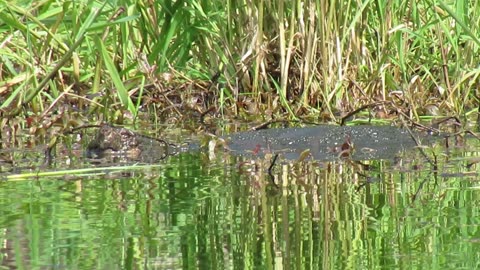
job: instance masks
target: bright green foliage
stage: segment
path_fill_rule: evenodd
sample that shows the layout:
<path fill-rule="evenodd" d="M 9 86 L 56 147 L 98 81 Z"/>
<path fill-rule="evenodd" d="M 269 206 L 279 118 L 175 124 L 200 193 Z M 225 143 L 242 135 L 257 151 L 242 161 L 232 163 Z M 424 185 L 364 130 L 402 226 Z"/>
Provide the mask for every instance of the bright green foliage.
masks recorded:
<path fill-rule="evenodd" d="M 217 107 L 237 110 L 237 104 L 253 103 L 257 113 L 262 115 L 267 108 L 271 114 L 287 114 L 292 119 L 304 113 L 323 113 L 334 119 L 337 112 L 351 111 L 363 105 L 381 101 L 403 107 L 412 116 L 429 115 L 429 108 L 439 109 L 440 114 L 461 114 L 477 108 L 478 60 L 480 41 L 480 5 L 475 1 L 362 1 L 272 1 L 142 0 L 121 0 L 106 2 L 79 1 L 0 2 L 0 81 L 1 109 L 7 112 L 21 105 L 34 113 L 42 111 L 62 95 L 77 95 L 91 99 L 92 93 L 104 108 L 126 109 L 136 116 L 142 99 L 143 81 L 169 85 L 197 79 L 208 81 L 216 74 L 220 74 L 215 90 Z M 90 112 L 98 112 L 96 103 L 90 103 Z M 173 81 L 160 79 L 167 74 L 173 74 Z M 107 119 L 110 110 L 104 109 Z"/>

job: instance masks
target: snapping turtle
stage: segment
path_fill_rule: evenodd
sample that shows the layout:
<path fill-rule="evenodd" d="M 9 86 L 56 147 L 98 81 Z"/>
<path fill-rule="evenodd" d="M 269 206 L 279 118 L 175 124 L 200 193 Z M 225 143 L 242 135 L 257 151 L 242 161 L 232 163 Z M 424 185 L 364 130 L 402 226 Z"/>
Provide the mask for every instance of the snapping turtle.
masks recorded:
<path fill-rule="evenodd" d="M 103 158 L 109 156 L 116 157 L 127 160 L 135 160 L 147 162 L 152 162 L 166 158 L 170 154 L 172 154 L 174 150 L 172 145 L 162 140 L 138 134 L 125 128 L 115 127 L 103 123 L 96 134 L 94 139 L 88 144 L 86 154 L 90 158 Z"/>
<path fill-rule="evenodd" d="M 296 160 L 308 151 L 310 157 L 316 160 L 333 160 L 339 157 L 347 157 L 355 160 L 392 159 L 396 157 L 397 153 L 405 149 L 413 148 L 416 144 L 407 130 L 389 126 L 336 126 L 323 125 L 311 127 L 297 128 L 269 129 L 236 133 L 225 136 L 220 140 L 225 140 L 224 149 L 235 155 L 260 156 L 266 153 L 280 154 L 287 159 Z M 109 156 L 118 157 L 131 161 L 139 161 L 151 163 L 183 151 L 199 149 L 195 143 L 184 147 L 177 146 L 160 139 L 153 138 L 139 134 L 125 128 L 121 128 L 103 124 L 98 131 L 93 141 L 87 147 L 87 157 L 101 158 Z"/>
<path fill-rule="evenodd" d="M 407 130 L 391 126 L 342 126 L 321 125 L 311 127 L 268 129 L 236 133 L 227 136 L 228 146 L 232 153 L 236 153 L 242 155 L 261 155 L 265 153 L 281 153 L 286 159 L 295 160 L 299 158 L 307 151 L 313 160 L 332 160 L 347 156 L 349 158 L 355 160 L 390 159 L 395 158 L 397 154 L 403 150 L 412 148 L 416 146 L 416 142 Z"/>

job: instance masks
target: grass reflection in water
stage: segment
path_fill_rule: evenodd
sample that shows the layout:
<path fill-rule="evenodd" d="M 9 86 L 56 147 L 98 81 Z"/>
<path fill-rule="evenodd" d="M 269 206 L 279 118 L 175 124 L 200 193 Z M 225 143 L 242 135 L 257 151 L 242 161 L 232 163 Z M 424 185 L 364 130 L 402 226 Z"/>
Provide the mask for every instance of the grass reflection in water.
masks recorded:
<path fill-rule="evenodd" d="M 338 269 L 381 268 L 399 266 L 406 268 L 441 268 L 450 267 L 475 268 L 478 260 L 477 199 L 476 174 L 461 174 L 465 164 L 471 164 L 472 157 L 465 156 L 439 160 L 439 167 L 447 178 L 436 172 L 416 152 L 392 161 L 374 161 L 352 162 L 345 160 L 326 162 L 288 162 L 280 157 L 272 171 L 278 188 L 271 184 L 267 170 L 270 165 L 270 159 L 258 159 L 253 162 L 231 155 L 218 155 L 212 160 L 202 153 L 183 153 L 168 159 L 159 167 L 104 176 L 92 176 L 69 181 L 45 177 L 36 180 L 6 181 L 2 183 L 0 190 L 2 255 L 3 265 L 30 268 L 46 267 L 87 269 L 176 268 L 224 269 L 239 268 L 251 269 L 290 268 Z"/>

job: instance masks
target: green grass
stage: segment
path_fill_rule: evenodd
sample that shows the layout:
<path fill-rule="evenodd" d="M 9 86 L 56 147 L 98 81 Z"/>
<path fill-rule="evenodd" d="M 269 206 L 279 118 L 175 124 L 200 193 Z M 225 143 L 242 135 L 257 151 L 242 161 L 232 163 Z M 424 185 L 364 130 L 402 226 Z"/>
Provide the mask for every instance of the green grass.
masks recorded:
<path fill-rule="evenodd" d="M 386 105 L 374 117 L 381 118 L 398 109 L 415 120 L 425 116 L 463 115 L 479 107 L 477 90 L 479 86 L 480 5 L 474 1 L 377 1 L 257 1 L 253 4 L 247 1 L 166 0 L 148 1 L 119 0 L 116 4 L 90 1 L 46 1 L 39 2 L 17 1 L 0 3 L 0 111 L 4 118 L 31 118 L 41 121 L 53 116 L 45 110 L 53 104 L 58 107 L 75 105 L 85 119 L 118 122 L 133 121 L 144 113 L 158 114 L 150 119 L 162 119 L 175 114 L 180 121 L 192 116 L 188 109 L 202 113 L 213 107 L 225 119 L 237 115 L 260 115 L 264 118 L 278 118 L 295 119 L 314 116 L 327 121 L 338 121 L 345 114 L 367 104 L 384 101 Z"/>
<path fill-rule="evenodd" d="M 142 165 L 137 164 L 133 165 L 119 166 L 101 167 L 78 169 L 61 170 L 49 171 L 41 171 L 28 173 L 14 174 L 9 175 L 5 176 L 5 180 L 12 181 L 20 181 L 36 179 L 71 177 L 84 177 L 104 175 L 110 173 L 115 173 L 119 172 L 126 171 L 142 170 L 149 169 L 161 166 L 162 165 Z"/>

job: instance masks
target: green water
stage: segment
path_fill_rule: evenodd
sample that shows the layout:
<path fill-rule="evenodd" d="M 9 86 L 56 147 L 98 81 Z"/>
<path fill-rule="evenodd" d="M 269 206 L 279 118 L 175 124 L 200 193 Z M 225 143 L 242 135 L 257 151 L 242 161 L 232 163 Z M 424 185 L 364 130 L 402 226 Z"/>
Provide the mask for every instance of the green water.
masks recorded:
<path fill-rule="evenodd" d="M 437 169 L 417 151 L 402 155 L 395 161 L 365 161 L 363 165 L 345 160 L 326 162 L 304 162 L 296 164 L 279 159 L 271 172 L 276 185 L 267 171 L 270 164 L 269 158 L 252 161 L 220 153 L 213 157 L 205 153 L 184 153 L 169 158 L 152 167 L 111 171 L 101 169 L 94 174 L 56 177 L 29 177 L 25 179 L 4 179 L 0 184 L 0 269 L 299 269 L 478 269 L 480 265 L 480 215 L 479 211 L 480 189 L 477 152 L 470 149 L 480 149 L 473 141 L 469 146 L 448 152 L 440 147 L 425 152 L 430 159 L 437 155 Z"/>

